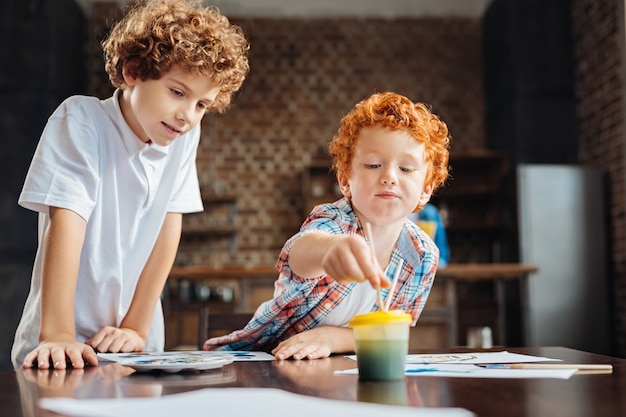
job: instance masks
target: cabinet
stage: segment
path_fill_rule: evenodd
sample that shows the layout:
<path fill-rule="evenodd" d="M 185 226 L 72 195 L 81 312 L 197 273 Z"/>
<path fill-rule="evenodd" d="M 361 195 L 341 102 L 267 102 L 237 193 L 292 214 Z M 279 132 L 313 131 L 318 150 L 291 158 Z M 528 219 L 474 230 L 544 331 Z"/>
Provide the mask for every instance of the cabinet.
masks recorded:
<path fill-rule="evenodd" d="M 514 212 L 508 206 L 506 181 L 510 176 L 507 154 L 501 151 L 478 150 L 450 155 L 450 177 L 446 184 L 432 196 L 431 201 L 439 209 L 445 224 L 450 250 L 450 264 L 497 264 L 510 261 L 506 245 L 507 237 L 512 229 Z M 507 321 L 521 321 L 518 292 L 519 280 L 509 280 L 501 283 L 496 274 L 487 280 L 462 280 L 455 285 L 457 316 L 457 338 L 462 346 L 466 341 L 467 332 L 470 328 L 488 326 L 496 330 L 495 340 L 504 340 L 503 329 L 516 327 L 498 318 L 504 316 L 498 312 L 498 299 L 503 293 L 511 294 L 510 306 L 512 311 Z M 445 272 L 437 275 L 440 279 L 445 276 Z"/>
<path fill-rule="evenodd" d="M 226 267 L 214 267 L 203 265 L 195 266 L 179 266 L 172 268 L 168 281 L 167 290 L 164 295 L 164 308 L 167 321 L 166 328 L 166 348 L 175 350 L 188 347 L 195 349 L 197 345 L 199 313 L 202 307 L 207 307 L 212 311 L 240 312 L 251 313 L 263 302 L 271 298 L 273 293 L 273 284 L 277 276 L 277 271 L 274 265 L 247 267 L 230 266 Z"/>
<path fill-rule="evenodd" d="M 434 194 L 430 201 L 440 210 L 446 228 L 450 249 L 450 263 L 502 262 L 502 243 L 505 231 L 511 223 L 505 205 L 504 182 L 508 172 L 508 164 L 505 152 L 481 150 L 450 155 L 450 177 L 445 185 Z"/>

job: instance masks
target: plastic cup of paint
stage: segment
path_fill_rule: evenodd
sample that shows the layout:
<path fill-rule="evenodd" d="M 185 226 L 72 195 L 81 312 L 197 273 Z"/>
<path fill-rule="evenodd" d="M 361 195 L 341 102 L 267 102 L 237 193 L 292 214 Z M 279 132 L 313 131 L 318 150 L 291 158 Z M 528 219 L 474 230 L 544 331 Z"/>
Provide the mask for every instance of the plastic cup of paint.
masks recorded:
<path fill-rule="evenodd" d="M 406 356 L 408 352 L 409 331 L 412 320 L 411 315 L 399 310 L 379 311 L 355 316 L 348 325 L 353 328 L 359 375 L 359 379 L 365 381 L 386 381 L 403 379 L 404 375 Z"/>

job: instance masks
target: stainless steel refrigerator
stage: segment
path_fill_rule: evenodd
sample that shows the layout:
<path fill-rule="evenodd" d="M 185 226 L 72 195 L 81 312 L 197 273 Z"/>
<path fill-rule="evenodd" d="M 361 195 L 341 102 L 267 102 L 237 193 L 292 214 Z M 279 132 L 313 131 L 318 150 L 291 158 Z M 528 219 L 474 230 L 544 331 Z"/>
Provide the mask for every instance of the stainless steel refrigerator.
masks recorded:
<path fill-rule="evenodd" d="M 538 272 L 530 275 L 524 293 L 526 297 L 526 313 L 525 344 L 531 346 L 564 346 L 597 353 L 610 353 L 609 295 L 607 281 L 607 264 L 605 206 L 602 175 L 599 171 L 587 167 L 564 165 L 522 165 L 517 166 L 517 199 L 520 252 L 520 262 L 538 265 Z"/>

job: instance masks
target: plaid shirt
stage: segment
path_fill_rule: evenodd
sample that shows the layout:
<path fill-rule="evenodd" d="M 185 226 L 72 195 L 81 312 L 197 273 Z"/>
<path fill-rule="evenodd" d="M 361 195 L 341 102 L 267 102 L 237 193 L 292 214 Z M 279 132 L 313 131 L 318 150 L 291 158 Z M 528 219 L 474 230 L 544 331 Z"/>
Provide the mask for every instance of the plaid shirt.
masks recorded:
<path fill-rule="evenodd" d="M 279 277 L 275 284 L 274 298 L 260 305 L 249 323 L 243 329 L 232 332 L 228 335 L 209 339 L 204 344 L 204 350 L 271 350 L 280 342 L 296 334 L 316 327 L 329 312 L 345 299 L 357 282 L 339 283 L 326 274 L 315 278 L 303 278 L 293 273 L 289 265 L 289 253 L 294 241 L 303 234 L 322 231 L 331 234 L 355 234 L 364 235 L 364 231 L 357 218 L 348 199 L 342 198 L 334 203 L 316 206 L 306 219 L 298 233 L 293 236 L 285 243 L 277 263 Z M 424 306 L 433 283 L 438 262 L 439 251 L 429 236 L 412 222 L 407 220 L 393 250 L 391 260 L 385 274 L 392 278 L 397 268 L 402 268 L 390 308 L 404 311 L 412 315 L 415 324 Z M 383 289 L 383 298 L 389 290 Z M 378 305 L 374 305 L 372 312 L 378 309 Z"/>

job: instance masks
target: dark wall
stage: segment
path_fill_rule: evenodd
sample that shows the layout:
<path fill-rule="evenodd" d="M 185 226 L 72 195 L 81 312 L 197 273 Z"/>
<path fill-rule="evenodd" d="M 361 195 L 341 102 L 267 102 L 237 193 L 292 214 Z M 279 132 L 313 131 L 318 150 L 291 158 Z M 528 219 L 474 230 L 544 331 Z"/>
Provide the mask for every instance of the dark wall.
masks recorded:
<path fill-rule="evenodd" d="M 579 162 L 578 155 L 577 123 L 571 14 L 571 0 L 494 0 L 487 9 L 483 18 L 484 65 L 485 75 L 485 129 L 487 148 L 507 151 L 510 164 L 509 175 L 505 180 L 503 200 L 510 209 L 502 244 L 503 260 L 513 262 L 519 261 L 517 229 L 515 165 L 522 163 L 533 163 L 574 164 Z"/>
<path fill-rule="evenodd" d="M 582 164 L 600 168 L 607 178 L 607 236 L 609 240 L 607 244 L 610 260 L 610 284 L 608 300 L 613 312 L 613 333 L 616 356 L 626 357 L 626 281 L 626 164 L 626 114 L 625 107 L 626 91 L 624 83 L 624 1 L 573 0 L 572 16 L 575 51 L 575 75 L 577 100 L 579 156 Z"/>
<path fill-rule="evenodd" d="M 0 371 L 11 368 L 9 355 L 14 333 L 30 283 L 30 275 L 36 245 L 37 215 L 16 205 L 25 175 L 41 132 L 50 113 L 66 96 L 84 92 L 83 21 L 82 10 L 71 0 L 51 0 L 39 1 L 3 0 L 0 6 L 0 51 L 0 128 L 3 133 L 0 137 L 0 237 L 0 278 L 2 285 L 0 296 Z"/>
<path fill-rule="evenodd" d="M 487 148 L 506 151 L 509 158 L 509 174 L 504 181 L 503 204 L 509 208 L 505 218 L 501 244 L 502 258 L 505 262 L 519 262 L 515 166 L 522 163 L 579 164 L 573 52 L 574 48 L 571 26 L 571 0 L 493 0 L 483 16 L 483 28 L 485 84 L 485 127 Z M 507 302 L 510 307 L 508 340 L 514 343 L 523 344 L 519 300 L 520 289 L 517 283 L 507 283 Z"/>
<path fill-rule="evenodd" d="M 513 163 L 577 163 L 576 104 L 573 73 L 574 69 L 571 23 L 571 0 L 494 0 L 486 12 L 483 20 L 484 30 L 486 139 L 489 148 L 507 150 Z"/>

